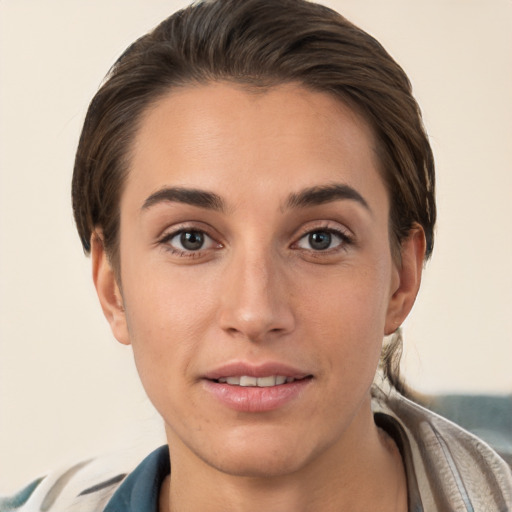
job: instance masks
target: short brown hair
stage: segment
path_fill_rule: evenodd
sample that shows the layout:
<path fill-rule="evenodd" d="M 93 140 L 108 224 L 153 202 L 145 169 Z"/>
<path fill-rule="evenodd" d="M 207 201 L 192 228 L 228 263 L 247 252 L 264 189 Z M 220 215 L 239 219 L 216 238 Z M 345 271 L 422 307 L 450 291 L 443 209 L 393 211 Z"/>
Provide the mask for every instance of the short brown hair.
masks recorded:
<path fill-rule="evenodd" d="M 390 232 L 393 255 L 399 255 L 400 244 L 416 222 L 423 227 L 426 237 L 426 259 L 431 255 L 436 211 L 434 192 L 434 160 L 418 106 L 412 95 L 410 82 L 402 69 L 374 38 L 329 8 L 304 0 L 207 0 L 192 5 L 172 15 L 150 32 L 133 43 L 119 58 L 90 104 L 77 150 L 72 187 L 74 215 L 85 253 L 90 251 L 90 240 L 95 228 L 102 228 L 104 246 L 115 268 L 120 268 L 118 241 L 120 198 L 130 162 L 130 150 L 142 113 L 152 104 L 174 87 L 217 81 L 229 81 L 263 88 L 285 83 L 298 83 L 313 90 L 332 94 L 359 112 L 370 124 L 375 132 L 383 175 L 390 197 Z"/>

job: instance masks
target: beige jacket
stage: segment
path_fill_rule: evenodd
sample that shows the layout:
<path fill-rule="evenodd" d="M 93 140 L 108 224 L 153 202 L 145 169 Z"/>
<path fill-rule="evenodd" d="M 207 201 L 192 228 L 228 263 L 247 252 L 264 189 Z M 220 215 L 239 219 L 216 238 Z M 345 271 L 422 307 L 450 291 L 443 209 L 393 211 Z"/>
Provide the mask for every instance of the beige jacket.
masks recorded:
<path fill-rule="evenodd" d="M 373 407 L 376 423 L 390 433 L 401 450 L 408 480 L 410 512 L 512 512 L 512 473 L 510 468 L 487 444 L 448 420 L 429 411 L 404 397 L 392 389 L 384 392 L 376 387 L 373 391 Z"/>

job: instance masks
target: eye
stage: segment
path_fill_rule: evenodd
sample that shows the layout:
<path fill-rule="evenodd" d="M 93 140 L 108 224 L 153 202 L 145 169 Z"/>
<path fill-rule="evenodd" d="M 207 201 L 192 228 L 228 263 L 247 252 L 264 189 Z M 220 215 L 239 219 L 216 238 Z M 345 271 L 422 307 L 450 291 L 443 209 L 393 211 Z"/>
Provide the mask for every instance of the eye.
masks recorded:
<path fill-rule="evenodd" d="M 177 252 L 197 252 L 197 251 L 209 249 L 217 245 L 215 241 L 205 233 L 203 231 L 188 229 L 184 229 L 177 232 L 167 235 L 161 242 Z"/>
<path fill-rule="evenodd" d="M 349 238 L 342 233 L 332 230 L 323 229 L 312 231 L 301 237 L 297 244 L 298 248 L 317 251 L 325 251 L 330 249 L 334 249 L 346 243 L 349 243 Z"/>

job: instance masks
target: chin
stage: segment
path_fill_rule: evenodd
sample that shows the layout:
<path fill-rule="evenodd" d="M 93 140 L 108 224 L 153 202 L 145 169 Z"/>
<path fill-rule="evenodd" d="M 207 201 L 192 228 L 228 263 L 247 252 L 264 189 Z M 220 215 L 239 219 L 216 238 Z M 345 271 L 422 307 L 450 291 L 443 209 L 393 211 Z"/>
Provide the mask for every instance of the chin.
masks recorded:
<path fill-rule="evenodd" d="M 295 473 L 305 465 L 305 461 L 299 459 L 295 453 L 287 457 L 283 454 L 269 453 L 260 453 L 238 455 L 234 454 L 217 462 L 216 469 L 226 474 L 234 476 L 250 478 L 270 478 L 283 477 Z"/>
<path fill-rule="evenodd" d="M 269 478 L 289 475 L 303 469 L 315 456 L 316 450 L 309 449 L 307 443 L 298 438 L 293 439 L 294 436 L 270 435 L 270 433 L 249 435 L 247 434 L 238 442 L 232 439 L 227 440 L 216 454 L 213 454 L 207 463 L 224 473 L 235 476 L 257 478 Z"/>

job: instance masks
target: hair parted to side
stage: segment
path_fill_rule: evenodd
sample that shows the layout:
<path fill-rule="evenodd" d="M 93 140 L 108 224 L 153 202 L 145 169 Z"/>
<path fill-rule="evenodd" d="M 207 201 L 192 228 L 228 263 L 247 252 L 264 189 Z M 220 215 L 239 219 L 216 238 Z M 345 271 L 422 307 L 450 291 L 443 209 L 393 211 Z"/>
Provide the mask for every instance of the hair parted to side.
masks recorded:
<path fill-rule="evenodd" d="M 394 257 L 399 261 L 401 243 L 416 223 L 423 227 L 426 238 L 426 259 L 431 255 L 436 217 L 434 163 L 431 148 L 423 126 L 420 110 L 412 95 L 411 84 L 402 69 L 374 38 L 331 9 L 305 0 L 205 0 L 178 11 L 131 45 L 116 62 L 89 106 L 77 150 L 72 185 L 74 216 L 84 250 L 88 254 L 96 230 L 100 230 L 104 247 L 119 278 L 121 262 L 119 255 L 119 204 L 130 162 L 130 151 L 142 114 L 154 103 L 173 88 L 219 81 L 226 81 L 263 89 L 285 83 L 297 83 L 313 90 L 331 94 L 349 105 L 366 119 L 375 132 L 383 175 L 390 197 L 390 242 Z M 383 367 L 393 385 L 401 388 L 396 360 L 400 350 L 399 335 L 393 349 L 384 351 Z"/>

